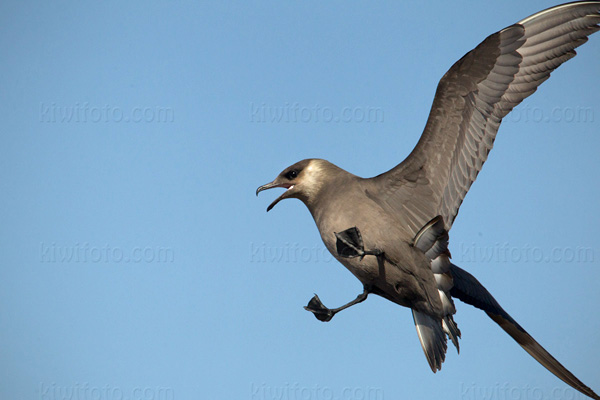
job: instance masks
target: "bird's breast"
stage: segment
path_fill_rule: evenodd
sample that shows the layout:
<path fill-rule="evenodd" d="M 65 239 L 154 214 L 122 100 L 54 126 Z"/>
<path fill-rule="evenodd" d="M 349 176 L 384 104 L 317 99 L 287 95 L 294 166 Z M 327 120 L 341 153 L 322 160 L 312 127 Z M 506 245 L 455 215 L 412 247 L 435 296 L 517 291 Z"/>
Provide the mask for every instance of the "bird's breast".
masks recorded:
<path fill-rule="evenodd" d="M 341 202 L 332 207 L 323 208 L 324 214 L 314 215 L 322 240 L 330 253 L 366 286 L 373 288 L 373 292 L 401 305 L 421 310 L 431 314 L 437 314 L 437 307 L 429 301 L 429 292 L 436 288 L 429 260 L 418 250 L 411 245 L 412 239 L 394 217 L 384 213 L 376 204 L 367 200 L 362 202 Z M 362 257 L 343 257 L 338 252 L 336 234 L 355 227 L 359 231 L 364 250 L 368 252 L 377 251 L 385 252 L 385 257 L 370 255 Z M 354 205 L 348 208 L 348 204 Z"/>

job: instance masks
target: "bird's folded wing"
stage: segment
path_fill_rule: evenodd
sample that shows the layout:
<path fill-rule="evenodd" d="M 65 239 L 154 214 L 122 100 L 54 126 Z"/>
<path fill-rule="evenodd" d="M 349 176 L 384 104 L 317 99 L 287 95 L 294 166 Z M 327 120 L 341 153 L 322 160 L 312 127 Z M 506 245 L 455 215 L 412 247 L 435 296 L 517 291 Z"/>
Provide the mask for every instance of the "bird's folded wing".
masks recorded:
<path fill-rule="evenodd" d="M 537 87 L 549 77 L 551 72 L 563 63 L 576 55 L 574 49 L 587 41 L 586 37 L 600 29 L 600 1 L 571 3 L 551 8 L 533 15 L 490 36 L 452 66 L 439 83 L 427 123 L 419 142 L 406 160 L 391 170 L 372 179 L 378 189 L 377 201 L 401 214 L 413 234 L 436 215 L 442 215 L 448 231 L 465 196 L 487 158 L 502 119 L 524 99 L 536 91 Z"/>

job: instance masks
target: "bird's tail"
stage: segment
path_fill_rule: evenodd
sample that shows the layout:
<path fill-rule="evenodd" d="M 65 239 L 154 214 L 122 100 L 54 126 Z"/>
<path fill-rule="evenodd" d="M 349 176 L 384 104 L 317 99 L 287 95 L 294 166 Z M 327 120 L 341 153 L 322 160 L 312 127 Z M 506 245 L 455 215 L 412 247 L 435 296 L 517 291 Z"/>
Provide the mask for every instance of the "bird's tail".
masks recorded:
<path fill-rule="evenodd" d="M 463 269 L 451 264 L 451 271 L 453 278 L 453 286 L 450 292 L 451 296 L 459 299 L 464 302 L 482 310 L 519 344 L 527 352 L 547 369 L 563 381 L 580 392 L 596 400 L 600 400 L 600 397 L 594 391 L 584 384 L 562 365 L 514 320 L 498 303 L 483 285 L 474 277 Z"/>

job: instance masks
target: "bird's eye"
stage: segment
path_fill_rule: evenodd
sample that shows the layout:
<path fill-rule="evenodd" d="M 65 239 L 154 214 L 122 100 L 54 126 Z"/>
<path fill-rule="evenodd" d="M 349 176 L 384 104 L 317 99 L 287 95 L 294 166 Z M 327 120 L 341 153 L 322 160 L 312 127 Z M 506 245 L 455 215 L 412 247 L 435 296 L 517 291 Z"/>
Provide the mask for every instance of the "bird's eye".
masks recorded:
<path fill-rule="evenodd" d="M 298 172 L 296 170 L 292 170 L 286 174 L 286 178 L 290 180 L 291 180 L 295 179 L 298 175 Z"/>

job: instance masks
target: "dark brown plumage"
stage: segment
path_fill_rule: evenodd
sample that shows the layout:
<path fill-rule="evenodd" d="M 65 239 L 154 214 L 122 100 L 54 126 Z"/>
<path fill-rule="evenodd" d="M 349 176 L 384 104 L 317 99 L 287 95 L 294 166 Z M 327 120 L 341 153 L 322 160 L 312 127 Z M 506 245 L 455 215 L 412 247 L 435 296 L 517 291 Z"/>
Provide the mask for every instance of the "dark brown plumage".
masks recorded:
<path fill-rule="evenodd" d="M 355 176 L 324 160 L 314 159 L 304 160 L 287 168 L 272 182 L 258 188 L 257 192 L 276 187 L 288 189 L 268 207 L 268 211 L 284 198 L 299 198 L 310 210 L 327 249 L 364 284 L 364 293 L 348 304 L 337 309 L 327 309 L 316 295 L 306 308 L 322 321 L 328 321 L 339 311 L 364 300 L 369 293 L 377 294 L 397 304 L 411 308 L 420 341 L 431 369 L 435 372 L 441 368 L 447 348 L 447 337 L 457 346 L 460 333 L 453 317 L 455 313 L 453 298 L 457 298 L 482 310 L 539 362 L 560 379 L 591 398 L 600 399 L 592 390 L 581 382 L 542 347 L 508 314 L 473 276 L 451 263 L 448 250 L 449 232 L 463 200 L 486 160 L 503 117 L 544 82 L 557 67 L 577 54 L 574 49 L 587 41 L 587 37 L 600 29 L 600 1 L 588 1 L 560 5 L 538 13 L 491 35 L 452 66 L 440 81 L 425 129 L 416 147 L 404 161 L 391 170 L 373 178 L 366 179 Z"/>

